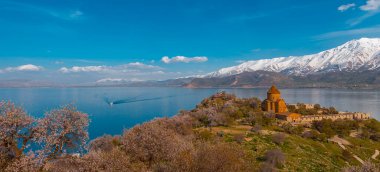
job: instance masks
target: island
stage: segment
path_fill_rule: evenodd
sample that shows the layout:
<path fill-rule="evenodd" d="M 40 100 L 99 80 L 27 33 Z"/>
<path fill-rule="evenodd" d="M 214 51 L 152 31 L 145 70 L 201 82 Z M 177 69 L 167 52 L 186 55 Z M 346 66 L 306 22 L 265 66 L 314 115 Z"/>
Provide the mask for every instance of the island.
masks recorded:
<path fill-rule="evenodd" d="M 89 142 L 88 131 L 89 120 L 88 115 L 71 106 L 67 106 L 47 112 L 42 118 L 37 119 L 28 114 L 21 108 L 10 102 L 0 102 L 0 171 L 112 171 L 174 171 L 207 172 L 212 171 L 219 172 L 242 171 L 346 171 L 350 172 L 369 171 L 378 171 L 380 162 L 379 152 L 380 146 L 380 122 L 363 112 L 339 112 L 335 107 L 322 107 L 318 104 L 307 104 L 303 103 L 289 104 L 281 97 L 281 92 L 276 86 L 272 86 L 268 91 L 264 102 L 255 97 L 247 98 L 240 98 L 225 92 L 220 92 L 206 98 L 191 110 L 183 110 L 173 117 L 155 119 L 128 129 L 115 136 L 105 135 Z"/>

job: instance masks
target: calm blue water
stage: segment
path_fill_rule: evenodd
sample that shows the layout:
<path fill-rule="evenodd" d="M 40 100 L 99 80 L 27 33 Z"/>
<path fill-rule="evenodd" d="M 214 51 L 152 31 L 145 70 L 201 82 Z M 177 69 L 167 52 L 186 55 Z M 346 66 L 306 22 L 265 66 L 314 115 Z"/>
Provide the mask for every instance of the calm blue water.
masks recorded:
<path fill-rule="evenodd" d="M 112 87 L 108 88 L 33 88 L 11 89 L 0 89 L 0 100 L 10 100 L 24 107 L 29 114 L 38 117 L 42 117 L 43 113 L 53 108 L 68 104 L 74 104 L 80 110 L 89 114 L 91 119 L 89 131 L 91 139 L 105 134 L 121 134 L 124 129 L 155 118 L 156 117 L 172 116 L 182 109 L 190 110 L 203 99 L 219 91 L 226 91 L 235 94 L 240 97 L 250 97 L 255 96 L 264 99 L 266 95 L 266 89 L 197 89 L 175 88 L 119 88 Z M 282 89 L 282 95 L 287 103 L 305 102 L 306 103 L 319 103 L 324 106 L 334 106 L 343 111 L 352 111 L 371 112 L 376 119 L 380 119 L 380 91 L 368 90 L 327 89 Z M 137 97 L 137 99 L 145 99 L 163 97 L 162 99 L 116 105 L 111 107 L 103 100 L 106 98 L 113 100 L 128 99 L 126 98 Z"/>

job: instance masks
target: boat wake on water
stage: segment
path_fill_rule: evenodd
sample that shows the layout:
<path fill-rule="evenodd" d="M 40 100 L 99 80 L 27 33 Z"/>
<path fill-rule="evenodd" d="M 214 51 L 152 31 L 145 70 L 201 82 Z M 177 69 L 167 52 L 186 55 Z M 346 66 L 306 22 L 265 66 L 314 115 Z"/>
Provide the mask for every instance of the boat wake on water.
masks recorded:
<path fill-rule="evenodd" d="M 134 97 L 123 99 L 112 101 L 108 98 L 106 97 L 103 98 L 104 102 L 108 104 L 108 105 L 112 107 L 114 105 L 125 104 L 137 102 L 151 101 L 156 100 L 165 99 L 174 97 L 176 96 L 165 96 L 159 97 L 147 98 L 143 98 L 139 99 L 138 97 L 140 96 L 135 96 L 137 97 Z"/>

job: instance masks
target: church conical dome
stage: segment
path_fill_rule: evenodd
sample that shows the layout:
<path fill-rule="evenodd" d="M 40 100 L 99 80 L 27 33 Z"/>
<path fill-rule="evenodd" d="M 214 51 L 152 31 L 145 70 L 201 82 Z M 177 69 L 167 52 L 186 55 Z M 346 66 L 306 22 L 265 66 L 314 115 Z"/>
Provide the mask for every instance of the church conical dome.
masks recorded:
<path fill-rule="evenodd" d="M 275 87 L 277 86 L 272 85 L 270 89 L 269 89 L 267 93 L 272 94 L 281 94 L 280 91 Z"/>

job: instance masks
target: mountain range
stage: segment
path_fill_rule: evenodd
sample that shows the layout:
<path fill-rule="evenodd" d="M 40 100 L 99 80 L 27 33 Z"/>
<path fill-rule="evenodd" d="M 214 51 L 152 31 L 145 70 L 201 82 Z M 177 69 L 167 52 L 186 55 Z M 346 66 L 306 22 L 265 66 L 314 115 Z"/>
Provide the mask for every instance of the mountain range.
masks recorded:
<path fill-rule="evenodd" d="M 225 68 L 219 70 L 194 79 L 184 86 L 193 88 L 202 87 L 256 87 L 267 86 L 272 84 L 276 84 L 285 87 L 376 87 L 380 87 L 380 38 L 361 38 L 363 39 L 353 40 L 334 48 L 315 54 L 300 56 L 281 57 L 269 59 L 264 59 L 245 62 L 239 65 Z"/>
<path fill-rule="evenodd" d="M 263 70 L 264 71 L 277 72 L 289 75 L 305 76 L 310 74 L 323 73 L 337 71 L 354 71 L 375 70 L 380 68 L 380 38 L 362 38 L 362 39 L 350 41 L 338 47 L 315 54 L 302 56 L 281 57 L 270 59 L 264 59 L 245 62 L 239 65 L 221 69 L 215 72 L 210 73 L 204 76 L 208 78 L 215 77 L 222 77 L 234 75 L 246 72 L 251 72 Z"/>

